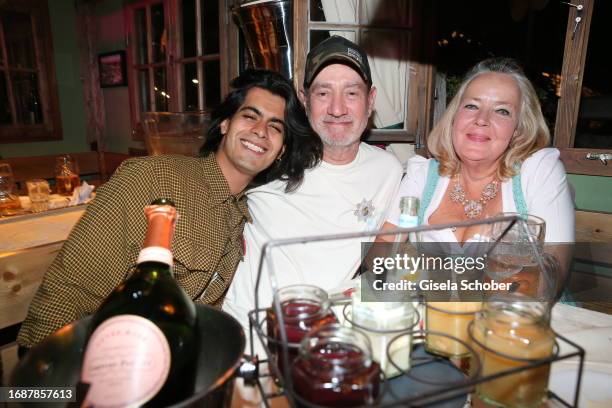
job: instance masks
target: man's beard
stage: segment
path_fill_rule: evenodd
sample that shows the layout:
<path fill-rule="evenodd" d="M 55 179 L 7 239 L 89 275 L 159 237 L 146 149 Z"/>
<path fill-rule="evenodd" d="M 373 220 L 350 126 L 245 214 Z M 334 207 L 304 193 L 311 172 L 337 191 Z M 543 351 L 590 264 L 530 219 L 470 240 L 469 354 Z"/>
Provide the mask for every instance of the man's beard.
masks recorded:
<path fill-rule="evenodd" d="M 354 143 L 355 141 L 353 137 L 348 137 L 348 136 L 340 138 L 331 138 L 324 134 L 319 134 L 320 137 L 323 143 L 328 146 L 339 147 L 345 147 L 350 145 Z"/>
<path fill-rule="evenodd" d="M 349 146 L 360 140 L 360 135 L 355 137 L 355 131 L 352 126 L 348 128 L 346 132 L 342 133 L 334 133 L 335 137 L 330 135 L 331 131 L 325 124 L 323 119 L 317 127 L 323 130 L 317 132 L 319 136 L 325 145 L 329 146 L 338 147 L 344 147 Z M 352 125 L 353 123 L 352 119 L 348 120 L 345 120 L 345 122 L 350 122 Z M 314 125 L 313 127 L 316 132 L 316 128 Z"/>

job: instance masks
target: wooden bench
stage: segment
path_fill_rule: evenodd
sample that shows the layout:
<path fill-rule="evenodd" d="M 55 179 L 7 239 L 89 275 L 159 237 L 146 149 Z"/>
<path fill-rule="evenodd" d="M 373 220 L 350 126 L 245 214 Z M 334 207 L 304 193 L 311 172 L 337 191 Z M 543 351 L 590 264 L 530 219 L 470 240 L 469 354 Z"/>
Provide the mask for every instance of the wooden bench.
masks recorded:
<path fill-rule="evenodd" d="M 612 213 L 586 211 L 576 210 L 576 242 L 591 243 L 607 243 L 612 245 Z M 604 247 L 596 245 L 591 245 L 591 253 L 581 252 L 576 253 L 575 257 L 579 259 L 592 261 L 602 264 L 612 265 L 612 253 L 607 251 L 603 251 Z"/>
<path fill-rule="evenodd" d="M 577 299 L 585 298 L 582 305 L 586 308 L 612 314 L 612 213 L 576 210 L 576 246 L 574 255 L 575 265 L 569 285 L 570 291 L 578 294 Z M 610 276 L 597 270 L 610 270 Z"/>
<path fill-rule="evenodd" d="M 92 152 L 87 152 L 69 153 L 76 161 L 78 165 L 80 177 L 88 181 L 88 183 L 98 185 L 106 181 L 124 159 L 131 157 L 126 154 L 105 152 L 105 153 Z M 54 180 L 55 163 L 58 155 L 45 155 L 43 156 L 38 156 L 7 158 L 2 159 L 3 162 L 8 162 L 11 166 L 18 189 L 21 193 L 25 193 L 25 180 L 38 179 Z"/>

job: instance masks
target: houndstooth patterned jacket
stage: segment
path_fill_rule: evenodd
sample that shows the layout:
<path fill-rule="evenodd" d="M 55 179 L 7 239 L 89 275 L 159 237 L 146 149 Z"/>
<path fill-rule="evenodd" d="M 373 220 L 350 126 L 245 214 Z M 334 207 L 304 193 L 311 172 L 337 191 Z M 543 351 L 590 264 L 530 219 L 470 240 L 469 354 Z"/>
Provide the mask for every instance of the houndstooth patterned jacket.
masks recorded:
<path fill-rule="evenodd" d="M 90 203 L 82 218 L 75 227 L 47 272 L 33 300 L 18 337 L 20 346 L 31 347 L 59 328 L 96 310 L 115 287 L 132 272 L 146 231 L 146 219 L 142 210 L 156 198 L 169 198 L 175 203 L 179 214 L 173 239 L 174 277 L 194 301 L 220 307 L 238 264 L 243 255 L 242 233 L 244 222 L 250 219 L 244 194 L 233 196 L 213 154 L 203 158 L 194 158 L 172 155 L 131 159 L 124 162 L 110 180 L 100 188 L 95 199 Z"/>

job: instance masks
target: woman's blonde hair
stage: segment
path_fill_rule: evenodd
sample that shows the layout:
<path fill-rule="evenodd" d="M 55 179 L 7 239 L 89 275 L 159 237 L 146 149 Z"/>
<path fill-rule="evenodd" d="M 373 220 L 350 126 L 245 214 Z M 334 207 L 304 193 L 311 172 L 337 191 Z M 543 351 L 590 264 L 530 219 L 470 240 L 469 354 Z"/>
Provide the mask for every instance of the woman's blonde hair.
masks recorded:
<path fill-rule="evenodd" d="M 447 107 L 445 112 L 428 137 L 427 146 L 431 154 L 440 162 L 439 171 L 440 175 L 450 176 L 458 172 L 460 168 L 460 161 L 454 149 L 452 139 L 452 125 L 466 89 L 473 79 L 484 73 L 500 73 L 509 75 L 515 79 L 521 95 L 520 107 L 516 132 L 511 140 L 507 150 L 502 154 L 496 176 L 501 180 L 509 178 L 516 174 L 516 165 L 520 163 L 535 152 L 549 145 L 550 133 L 542 113 L 540 104 L 535 89 L 515 60 L 507 58 L 492 58 L 480 62 L 467 73 L 459 89 Z"/>

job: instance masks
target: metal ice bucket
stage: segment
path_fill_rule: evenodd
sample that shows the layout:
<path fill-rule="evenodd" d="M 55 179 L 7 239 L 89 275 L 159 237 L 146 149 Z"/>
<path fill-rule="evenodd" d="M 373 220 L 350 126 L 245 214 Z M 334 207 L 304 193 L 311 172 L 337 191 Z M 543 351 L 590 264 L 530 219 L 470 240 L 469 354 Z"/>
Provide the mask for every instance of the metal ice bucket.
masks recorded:
<path fill-rule="evenodd" d="M 238 23 L 244 35 L 251 58 L 255 68 L 267 69 L 279 72 L 289 79 L 292 79 L 292 32 L 293 28 L 292 21 L 292 0 L 250 0 L 240 2 L 232 8 L 232 12 Z"/>
<path fill-rule="evenodd" d="M 240 366 L 245 344 L 245 336 L 241 325 L 231 316 L 210 306 L 196 305 L 200 340 L 201 339 L 199 355 L 193 357 L 199 359 L 194 394 L 189 398 L 174 405 L 174 407 L 204 406 L 209 407 L 231 407 L 231 398 L 235 374 Z M 59 387 L 76 386 L 79 382 L 81 367 L 89 326 L 90 317 L 86 317 L 62 328 L 31 349 L 21 360 L 12 373 L 9 382 L 13 387 Z M 52 406 L 65 406 L 69 403 L 58 404 Z M 48 402 L 39 406 L 50 407 Z M 77 398 L 79 398 L 79 387 L 77 387 Z M 32 407 L 33 403 L 27 403 L 27 407 Z"/>

